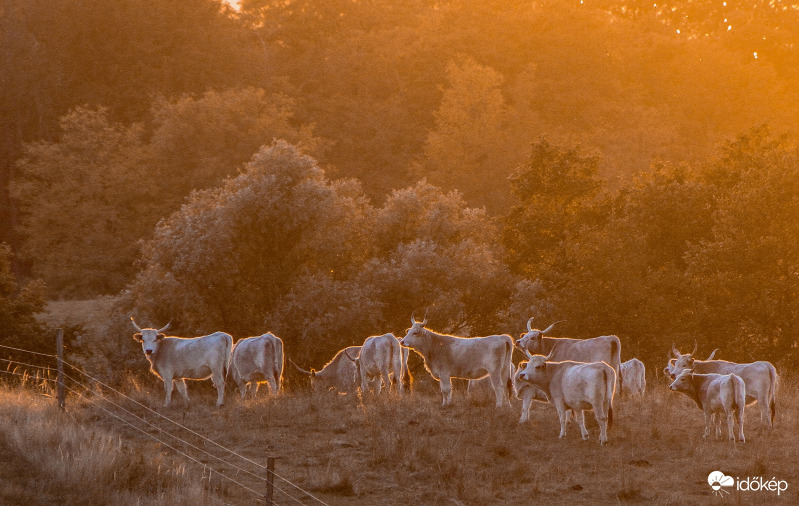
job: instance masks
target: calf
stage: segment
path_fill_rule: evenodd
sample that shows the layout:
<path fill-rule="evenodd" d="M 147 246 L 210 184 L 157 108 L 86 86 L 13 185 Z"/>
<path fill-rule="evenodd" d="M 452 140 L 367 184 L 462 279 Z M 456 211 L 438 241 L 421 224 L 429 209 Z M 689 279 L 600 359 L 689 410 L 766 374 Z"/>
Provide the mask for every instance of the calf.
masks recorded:
<path fill-rule="evenodd" d="M 716 435 L 720 435 L 721 412 L 725 415 L 728 427 L 728 440 L 735 442 L 734 425 L 734 418 L 737 422 L 739 430 L 737 435 L 738 441 L 745 442 L 743 427 L 746 390 L 744 381 L 738 376 L 734 374 L 699 374 L 686 369 L 681 372 L 671 384 L 669 388 L 674 391 L 680 392 L 691 398 L 704 413 L 705 417 L 705 429 L 703 437 L 708 438 L 714 415 L 718 416 Z"/>
<path fill-rule="evenodd" d="M 583 439 L 590 437 L 584 423 L 584 410 L 593 410 L 600 429 L 600 444 L 607 444 L 607 430 L 613 426 L 612 406 L 616 382 L 616 374 L 614 368 L 603 362 L 586 363 L 570 361 L 550 362 L 546 356 L 528 354 L 529 361 L 522 372 L 518 376 L 519 381 L 528 383 L 544 392 L 551 403 L 556 407 L 561 425 L 560 438 L 564 438 L 568 419 L 568 411 L 572 410 L 576 416 Z"/>

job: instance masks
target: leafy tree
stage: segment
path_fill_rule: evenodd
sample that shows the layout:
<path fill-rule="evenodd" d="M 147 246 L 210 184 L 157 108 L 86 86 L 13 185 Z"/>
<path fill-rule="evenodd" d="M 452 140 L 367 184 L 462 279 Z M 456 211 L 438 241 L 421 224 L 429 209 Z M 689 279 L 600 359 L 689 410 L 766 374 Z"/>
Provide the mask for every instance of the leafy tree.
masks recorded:
<path fill-rule="evenodd" d="M 4 244 L 0 244 L 0 344 L 15 347 L 51 354 L 55 347 L 53 341 L 46 338 L 44 325 L 37 320 L 36 315 L 45 309 L 44 284 L 40 281 L 32 281 L 21 285 L 11 270 L 11 248 Z M 0 354 L 7 355 L 8 350 L 0 350 Z"/>

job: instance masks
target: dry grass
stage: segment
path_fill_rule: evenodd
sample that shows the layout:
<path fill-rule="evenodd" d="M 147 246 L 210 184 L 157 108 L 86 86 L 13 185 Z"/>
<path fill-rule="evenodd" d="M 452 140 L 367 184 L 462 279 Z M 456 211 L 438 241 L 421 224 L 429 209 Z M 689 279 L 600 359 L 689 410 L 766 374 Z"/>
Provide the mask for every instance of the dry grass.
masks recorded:
<path fill-rule="evenodd" d="M 228 405 L 216 411 L 213 392 L 190 384 L 191 405 L 187 408 L 178 402 L 168 409 L 159 407 L 164 398 L 160 382 L 153 380 L 128 384 L 127 390 L 137 400 L 252 460 L 265 465 L 267 455 L 278 456 L 276 471 L 329 504 L 615 504 L 624 503 L 687 504 L 796 503 L 799 499 L 799 469 L 795 464 L 798 403 L 794 395 L 795 385 L 784 382 L 779 396 L 777 427 L 773 432 L 759 431 L 759 413 L 750 407 L 746 414 L 747 444 L 730 444 L 725 439 L 701 440 L 704 421 L 701 412 L 684 397 L 655 384 L 644 400 L 617 400 L 609 446 L 599 447 L 595 422 L 588 416 L 592 440 L 581 441 L 577 426 L 571 423 L 564 441 L 557 438 L 559 428 L 553 407 L 543 404 L 534 405 L 529 423 L 518 424 L 520 406 L 497 410 L 489 398 L 469 398 L 457 391 L 453 408 L 441 409 L 438 395 L 422 391 L 400 399 L 390 394 L 378 399 L 335 395 L 287 394 L 242 402 L 230 395 Z M 69 399 L 67 413 L 80 422 L 75 430 L 77 438 L 89 423 L 107 436 L 85 436 L 82 444 L 96 449 L 82 453 L 81 461 L 97 460 L 98 469 L 119 469 L 119 458 L 138 469 L 121 480 L 97 469 L 84 474 L 103 477 L 103 483 L 120 485 L 127 497 L 146 497 L 160 479 L 164 488 L 202 475 L 203 469 L 187 462 L 185 470 L 156 473 L 150 454 L 164 460 L 172 452 L 138 432 L 108 418 L 85 400 Z M 760 476 L 787 480 L 790 488 L 779 499 L 771 493 L 735 492 L 723 499 L 713 496 L 705 478 L 716 469 L 732 476 Z M 75 445 L 42 436 L 44 429 L 37 429 L 36 443 L 22 445 L 37 448 L 35 457 L 26 457 L 31 466 L 61 483 L 81 478 L 81 473 L 67 478 L 44 457 Z M 257 504 L 252 494 L 213 476 L 210 488 L 234 504 Z M 227 469 L 225 474 L 256 490 L 264 490 L 263 482 Z M 45 411 L 47 420 L 58 416 L 44 399 L 16 411 Z M 220 457 L 228 457 L 189 433 L 178 431 L 184 439 Z M 281 481 L 276 484 L 309 505 L 313 502 Z M 97 504 L 109 501 L 109 492 L 96 486 Z M 208 456 L 198 458 L 225 469 Z M 276 492 L 280 505 L 288 501 Z"/>

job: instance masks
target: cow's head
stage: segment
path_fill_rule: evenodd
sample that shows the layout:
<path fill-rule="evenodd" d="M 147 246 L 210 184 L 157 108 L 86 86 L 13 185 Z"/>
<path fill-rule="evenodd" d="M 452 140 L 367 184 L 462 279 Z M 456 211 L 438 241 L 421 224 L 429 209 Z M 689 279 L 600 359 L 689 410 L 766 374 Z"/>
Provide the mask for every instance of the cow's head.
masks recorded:
<path fill-rule="evenodd" d="M 534 318 L 532 316 L 527 323 L 527 332 L 520 335 L 520 339 L 515 342 L 516 346 L 523 352 L 527 351 L 534 354 L 543 352 L 542 340 L 543 336 L 552 330 L 556 324 L 564 322 L 562 321 L 558 321 L 551 324 L 550 326 L 543 330 L 533 329 L 531 325 Z"/>
<path fill-rule="evenodd" d="M 132 315 L 131 320 L 132 324 L 137 331 L 134 335 L 133 338 L 141 343 L 144 354 L 149 358 L 157 352 L 161 340 L 167 336 L 163 332 L 169 328 L 171 322 L 160 329 L 146 328 L 143 329 L 137 325 Z"/>
<path fill-rule="evenodd" d="M 400 341 L 400 345 L 410 348 L 418 348 L 425 345 L 424 344 L 427 340 L 426 336 L 427 334 L 425 328 L 424 328 L 427 323 L 427 318 L 420 322 L 415 320 L 415 317 L 412 313 L 411 322 L 411 327 L 406 331 L 406 335 Z"/>
<path fill-rule="evenodd" d="M 693 385 L 692 381 L 693 377 L 693 369 L 685 369 L 680 372 L 672 382 L 669 387 L 672 391 L 685 392 L 689 392 L 693 390 Z"/>
<path fill-rule="evenodd" d="M 530 383 L 534 385 L 541 384 L 546 379 L 546 362 L 548 357 L 541 355 L 533 355 L 528 352 L 527 351 L 528 361 L 523 371 L 516 374 L 519 380 Z"/>
<path fill-rule="evenodd" d="M 672 348 L 672 352 L 674 355 L 675 360 L 673 366 L 670 361 L 669 365 L 671 369 L 668 373 L 671 378 L 674 379 L 684 370 L 689 369 L 693 369 L 695 360 L 694 358 L 697 348 L 696 342 L 695 347 L 691 353 L 681 354 L 673 344 Z M 664 372 L 666 372 L 669 368 L 668 366 Z"/>
<path fill-rule="evenodd" d="M 309 376 L 312 388 L 316 390 L 315 380 L 317 372 L 313 369 L 307 370 L 300 368 L 292 359 L 288 358 L 288 361 L 301 373 Z"/>

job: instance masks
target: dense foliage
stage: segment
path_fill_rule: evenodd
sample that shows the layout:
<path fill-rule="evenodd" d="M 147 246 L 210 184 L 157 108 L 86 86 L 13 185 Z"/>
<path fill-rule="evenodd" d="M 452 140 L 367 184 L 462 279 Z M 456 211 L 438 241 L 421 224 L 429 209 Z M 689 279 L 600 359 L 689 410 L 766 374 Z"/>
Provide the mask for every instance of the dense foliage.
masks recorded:
<path fill-rule="evenodd" d="M 798 361 L 799 301 L 799 162 L 793 140 L 799 108 L 799 74 L 791 58 L 799 26 L 798 9 L 775 2 L 722 8 L 712 2 L 578 2 L 325 0 L 244 0 L 238 12 L 215 0 L 83 2 L 26 0 L 0 2 L 0 39 L 4 44 L 0 158 L 0 239 L 10 243 L 18 260 L 6 270 L 45 280 L 51 298 L 120 294 L 99 346 L 84 346 L 121 362 L 133 349 L 127 317 L 134 312 L 146 324 L 161 325 L 172 318 L 174 330 L 188 334 L 224 329 L 239 337 L 272 330 L 284 336 L 294 355 L 318 363 L 340 345 L 355 343 L 372 333 L 404 330 L 412 312 L 428 312 L 434 328 L 471 335 L 520 331 L 531 315 L 541 324 L 565 318 L 560 333 L 584 337 L 615 332 L 626 342 L 625 354 L 661 361 L 672 342 L 722 348 L 723 358 Z M 11 284 L 7 297 L 28 293 Z"/>

